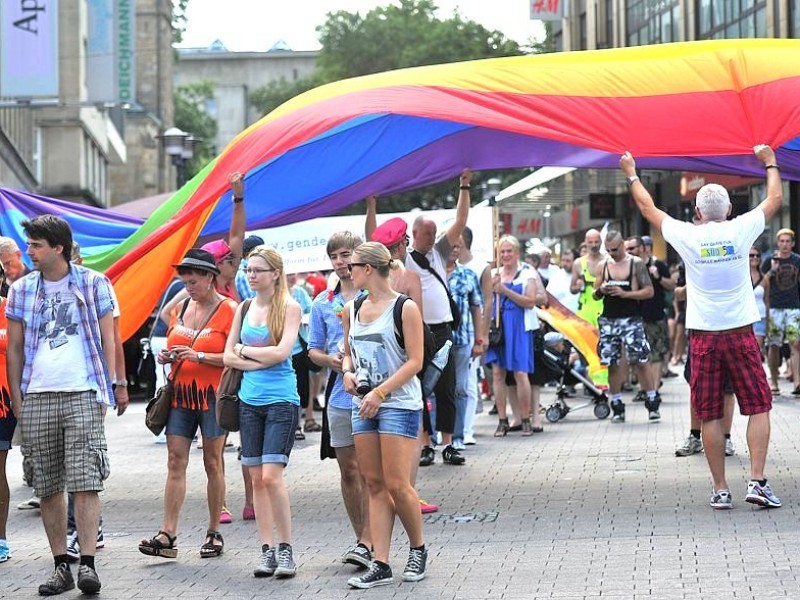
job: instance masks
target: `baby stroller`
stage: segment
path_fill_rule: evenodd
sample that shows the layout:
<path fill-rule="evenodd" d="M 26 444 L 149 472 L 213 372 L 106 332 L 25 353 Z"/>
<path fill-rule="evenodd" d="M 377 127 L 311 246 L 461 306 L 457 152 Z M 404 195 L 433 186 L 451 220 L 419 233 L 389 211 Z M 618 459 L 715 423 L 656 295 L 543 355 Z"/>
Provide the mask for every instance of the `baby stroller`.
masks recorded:
<path fill-rule="evenodd" d="M 570 412 L 591 406 L 595 417 L 600 420 L 608 417 L 611 411 L 605 391 L 594 385 L 587 375 L 585 369 L 578 365 L 578 361 L 572 362 L 570 357 L 575 349 L 571 342 L 563 335 L 556 331 L 550 331 L 544 335 L 544 347 L 542 351 L 542 359 L 546 368 L 554 374 L 558 385 L 555 400 L 545 413 L 546 418 L 550 423 L 555 423 L 562 419 Z M 578 405 L 572 406 L 567 405 L 568 387 L 582 382 L 590 400 Z"/>

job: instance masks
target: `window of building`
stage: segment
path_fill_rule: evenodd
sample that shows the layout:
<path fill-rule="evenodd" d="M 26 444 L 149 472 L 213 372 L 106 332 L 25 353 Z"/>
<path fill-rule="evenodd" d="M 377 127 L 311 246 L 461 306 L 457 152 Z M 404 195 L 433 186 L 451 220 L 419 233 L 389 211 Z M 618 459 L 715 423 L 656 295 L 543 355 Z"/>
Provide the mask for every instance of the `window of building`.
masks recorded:
<path fill-rule="evenodd" d="M 756 37 L 763 37 L 767 36 L 766 0 L 696 0 L 698 39 L 724 39 Z M 793 0 L 796 4 L 800 0 Z"/>
<path fill-rule="evenodd" d="M 678 0 L 631 0 L 627 3 L 626 12 L 627 31 L 626 35 L 628 46 L 674 42 L 681 41 L 680 34 L 680 13 Z M 713 0 L 699 0 L 708 3 Z"/>
<path fill-rule="evenodd" d="M 790 35 L 794 38 L 800 38 L 800 0 L 791 0 L 789 5 L 790 11 Z"/>

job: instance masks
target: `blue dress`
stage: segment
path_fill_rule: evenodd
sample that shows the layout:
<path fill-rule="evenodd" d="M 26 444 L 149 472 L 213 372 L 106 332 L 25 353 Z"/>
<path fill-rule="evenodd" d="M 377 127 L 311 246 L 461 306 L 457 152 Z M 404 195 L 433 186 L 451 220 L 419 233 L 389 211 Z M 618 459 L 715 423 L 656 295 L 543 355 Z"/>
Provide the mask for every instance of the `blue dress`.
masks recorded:
<path fill-rule="evenodd" d="M 525 313 L 526 309 L 518 305 L 506 296 L 501 296 L 501 318 L 503 330 L 504 343 L 498 347 L 491 347 L 487 350 L 486 359 L 486 364 L 495 364 L 508 371 L 534 373 L 534 339 L 535 331 L 525 331 Z M 504 285 L 519 294 L 524 294 L 524 283 L 505 283 Z M 492 315 L 495 315 L 497 295 L 493 295 Z"/>

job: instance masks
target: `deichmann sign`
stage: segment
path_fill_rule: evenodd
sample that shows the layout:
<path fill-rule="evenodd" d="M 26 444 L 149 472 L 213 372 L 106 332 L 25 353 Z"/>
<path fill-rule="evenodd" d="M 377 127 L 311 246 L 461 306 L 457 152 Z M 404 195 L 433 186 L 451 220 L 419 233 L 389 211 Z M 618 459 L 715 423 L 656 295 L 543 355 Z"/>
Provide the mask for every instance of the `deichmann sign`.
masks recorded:
<path fill-rule="evenodd" d="M 93 102 L 109 102 L 132 103 L 135 99 L 135 65 L 134 61 L 135 17 L 133 0 L 86 0 L 88 14 L 87 75 L 88 101 Z"/>
<path fill-rule="evenodd" d="M 355 232 L 363 238 L 363 234 L 365 219 L 362 215 L 319 218 L 281 227 L 259 230 L 248 232 L 264 238 L 266 244 L 278 250 L 283 256 L 285 270 L 288 274 L 330 269 L 330 261 L 326 253 L 327 241 L 331 234 L 345 230 Z M 491 261 L 493 256 L 492 223 L 492 209 L 488 207 L 474 207 L 469 211 L 468 226 L 472 229 L 474 238 L 472 248 L 473 255 L 480 260 Z M 427 211 L 423 214 L 437 223 L 437 231 L 441 232 L 447 229 L 455 217 L 455 209 Z M 408 234 L 411 238 L 413 222 L 422 212 L 411 213 L 379 214 L 377 220 L 378 225 L 393 217 L 403 218 L 408 224 Z"/>
<path fill-rule="evenodd" d="M 59 95 L 58 15 L 58 0 L 1 0 L 0 5 L 0 95 L 7 97 L 53 97 Z"/>

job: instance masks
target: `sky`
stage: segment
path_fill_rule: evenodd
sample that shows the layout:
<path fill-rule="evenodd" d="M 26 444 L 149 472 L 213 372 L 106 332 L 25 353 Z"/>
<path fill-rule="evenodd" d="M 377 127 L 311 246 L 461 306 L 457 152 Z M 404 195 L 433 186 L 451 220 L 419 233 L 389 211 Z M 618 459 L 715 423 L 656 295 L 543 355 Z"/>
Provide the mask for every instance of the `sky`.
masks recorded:
<path fill-rule="evenodd" d="M 206 47 L 218 38 L 230 51 L 266 51 L 281 39 L 294 51 L 320 49 L 315 28 L 323 23 L 328 12 L 343 10 L 364 14 L 374 7 L 389 5 L 392 0 L 292 0 L 285 2 L 278 0 L 188 0 L 188 22 L 181 47 Z M 457 7 L 462 17 L 480 23 L 488 29 L 495 29 L 521 44 L 525 44 L 529 38 L 539 36 L 543 30 L 540 22 L 529 20 L 529 0 L 434 0 L 439 9 L 437 16 L 446 20 Z"/>

